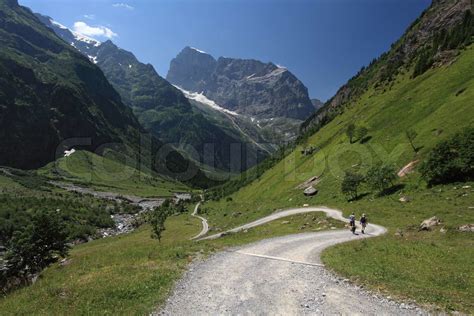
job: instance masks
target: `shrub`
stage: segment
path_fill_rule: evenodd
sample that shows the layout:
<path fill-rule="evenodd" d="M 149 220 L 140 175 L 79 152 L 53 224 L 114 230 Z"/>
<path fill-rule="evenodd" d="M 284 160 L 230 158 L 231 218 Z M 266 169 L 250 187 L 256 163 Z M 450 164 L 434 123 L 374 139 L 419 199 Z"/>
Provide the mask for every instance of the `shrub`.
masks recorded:
<path fill-rule="evenodd" d="M 58 211 L 37 211 L 31 215 L 30 223 L 21 230 L 15 231 L 12 238 L 7 245 L 7 252 L 5 257 L 6 263 L 6 268 L 2 274 L 2 279 L 5 280 L 12 278 L 16 278 L 20 279 L 22 283 L 27 283 L 30 277 L 39 272 L 55 261 L 60 257 L 66 256 L 69 248 L 67 244 L 67 234 L 66 225 Z"/>
<path fill-rule="evenodd" d="M 366 177 L 368 183 L 372 189 L 377 190 L 381 193 L 392 186 L 393 186 L 393 182 L 396 178 L 396 170 L 394 166 L 388 165 L 377 165 L 368 170 Z"/>
<path fill-rule="evenodd" d="M 368 129 L 366 127 L 362 126 L 357 128 L 355 133 L 358 141 L 362 142 L 367 135 L 368 133 Z"/>
<path fill-rule="evenodd" d="M 451 138 L 438 144 L 429 154 L 427 160 L 421 165 L 420 170 L 424 179 L 431 185 L 456 182 L 459 181 L 469 181 L 474 180 L 474 128 L 471 127 L 461 132 L 456 134 Z"/>
<path fill-rule="evenodd" d="M 360 185 L 365 180 L 363 176 L 359 174 L 346 171 L 345 176 L 341 184 L 341 190 L 342 192 L 350 197 L 350 199 L 356 199 L 358 195 L 358 188 Z"/>
<path fill-rule="evenodd" d="M 355 135 L 356 127 L 353 123 L 352 123 L 348 125 L 346 130 L 346 134 L 348 137 L 351 144 L 353 143 L 353 139 Z"/>

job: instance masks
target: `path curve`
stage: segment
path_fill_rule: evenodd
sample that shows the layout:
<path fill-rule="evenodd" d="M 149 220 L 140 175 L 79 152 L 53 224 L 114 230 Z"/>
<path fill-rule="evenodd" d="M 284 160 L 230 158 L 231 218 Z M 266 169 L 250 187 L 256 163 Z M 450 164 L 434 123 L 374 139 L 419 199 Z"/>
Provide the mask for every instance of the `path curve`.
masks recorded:
<path fill-rule="evenodd" d="M 194 240 L 198 239 L 208 233 L 209 228 L 208 224 L 207 219 L 198 215 L 197 215 L 201 202 L 198 202 L 195 207 L 193 213 L 190 215 L 192 216 L 200 219 L 202 224 L 202 229 L 199 234 L 198 234 L 190 239 L 192 240 Z"/>
<path fill-rule="evenodd" d="M 339 278 L 325 269 L 320 259 L 321 252 L 328 247 L 348 241 L 377 236 L 385 233 L 386 229 L 380 225 L 369 224 L 366 230 L 367 234 L 352 235 L 349 230 L 333 230 L 314 233 L 304 233 L 267 239 L 245 246 L 218 253 L 205 260 L 192 263 L 185 275 L 176 285 L 173 293 L 161 310 L 156 312 L 157 315 L 281 315 L 299 315 L 303 314 L 320 315 L 336 314 L 341 315 L 418 315 L 427 313 L 415 306 L 395 302 L 368 292 Z M 328 216 L 347 222 L 341 211 L 324 207 L 309 207 L 292 209 L 276 213 L 229 231 L 235 232 L 264 224 L 270 221 L 292 215 L 311 212 L 325 212 Z M 218 238 L 221 234 L 206 237 L 206 239 Z"/>
<path fill-rule="evenodd" d="M 345 218 L 340 210 L 333 209 L 322 206 L 323 207 L 308 207 L 288 209 L 271 214 L 267 216 L 254 221 L 232 229 L 216 234 L 200 238 L 199 240 L 216 239 L 226 235 L 230 233 L 234 233 L 259 226 L 275 220 L 290 216 L 295 215 L 314 212 L 324 212 L 329 217 L 345 222 L 349 222 L 348 218 Z M 367 237 L 373 236 L 377 236 L 385 233 L 386 229 L 380 225 L 370 224 L 368 228 L 372 231 L 372 235 L 367 234 Z"/>

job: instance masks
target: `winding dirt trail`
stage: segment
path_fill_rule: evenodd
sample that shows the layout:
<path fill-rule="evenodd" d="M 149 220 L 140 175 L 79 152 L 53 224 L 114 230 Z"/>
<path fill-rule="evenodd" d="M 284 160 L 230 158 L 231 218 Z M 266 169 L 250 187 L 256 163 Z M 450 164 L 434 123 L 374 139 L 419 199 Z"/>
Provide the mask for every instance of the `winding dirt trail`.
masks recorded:
<path fill-rule="evenodd" d="M 199 234 L 198 234 L 190 239 L 192 240 L 194 240 L 198 239 L 208 233 L 209 228 L 208 224 L 207 219 L 198 215 L 197 215 L 201 202 L 198 202 L 195 207 L 193 213 L 190 215 L 192 216 L 200 219 L 202 224 L 202 229 Z"/>
<path fill-rule="evenodd" d="M 321 252 L 330 246 L 353 240 L 378 236 L 386 232 L 385 228 L 379 225 L 369 224 L 365 234 L 353 235 L 347 230 L 336 230 L 313 233 L 298 234 L 268 239 L 238 248 L 218 253 L 203 261 L 193 263 L 188 271 L 178 284 L 162 310 L 155 313 L 166 315 L 270 315 L 298 315 L 302 314 L 319 315 L 419 315 L 427 313 L 415 306 L 398 303 L 370 293 L 335 276 L 325 269 L 320 259 Z M 328 216 L 347 222 L 340 211 L 324 207 L 308 207 L 292 209 L 273 214 L 248 224 L 236 228 L 230 231 L 236 232 L 291 215 L 312 212 L 325 212 Z M 205 237 L 205 239 L 219 238 L 222 234 Z"/>

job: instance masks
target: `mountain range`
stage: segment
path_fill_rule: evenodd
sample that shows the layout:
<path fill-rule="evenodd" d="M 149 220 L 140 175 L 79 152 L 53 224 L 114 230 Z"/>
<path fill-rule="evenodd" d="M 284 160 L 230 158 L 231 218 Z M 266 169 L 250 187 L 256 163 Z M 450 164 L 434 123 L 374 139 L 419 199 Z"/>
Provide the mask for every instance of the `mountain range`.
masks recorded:
<path fill-rule="evenodd" d="M 74 147 L 111 155 L 119 159 L 141 163 L 149 168 L 171 176 L 184 170 L 192 172 L 196 177 L 181 180 L 203 185 L 207 181 L 197 167 L 172 148 L 153 137 L 149 137 L 129 107 L 124 105 L 121 97 L 107 79 L 101 69 L 42 24 L 29 9 L 19 6 L 16 0 L 0 1 L 0 83 L 0 136 L 2 140 L 0 151 L 0 164 L 25 169 L 38 168 L 62 155 L 64 150 Z M 160 147 L 169 154 L 156 157 L 153 156 Z M 98 48 L 97 43 L 92 41 L 88 44 Z"/>

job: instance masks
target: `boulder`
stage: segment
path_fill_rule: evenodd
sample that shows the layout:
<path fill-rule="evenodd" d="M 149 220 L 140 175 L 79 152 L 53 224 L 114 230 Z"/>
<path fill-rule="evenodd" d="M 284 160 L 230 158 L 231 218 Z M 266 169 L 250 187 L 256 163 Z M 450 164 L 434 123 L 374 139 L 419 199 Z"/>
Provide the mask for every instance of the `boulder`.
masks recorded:
<path fill-rule="evenodd" d="M 412 161 L 403 167 L 397 174 L 399 177 L 403 177 L 413 172 L 415 167 L 419 162 L 419 160 L 416 160 Z"/>
<path fill-rule="evenodd" d="M 419 230 L 431 230 L 431 228 L 440 224 L 441 223 L 440 219 L 439 219 L 435 216 L 432 217 L 423 221 L 420 226 Z"/>
<path fill-rule="evenodd" d="M 466 224 L 461 226 L 457 229 L 461 232 L 474 232 L 474 224 Z"/>
<path fill-rule="evenodd" d="M 403 203 L 409 202 L 413 199 L 411 197 L 407 196 L 404 196 L 400 197 L 399 201 Z"/>
<path fill-rule="evenodd" d="M 313 195 L 317 194 L 318 190 L 313 187 L 314 186 L 309 186 L 309 187 L 305 189 L 303 193 L 304 193 L 305 196 L 315 196 Z"/>

